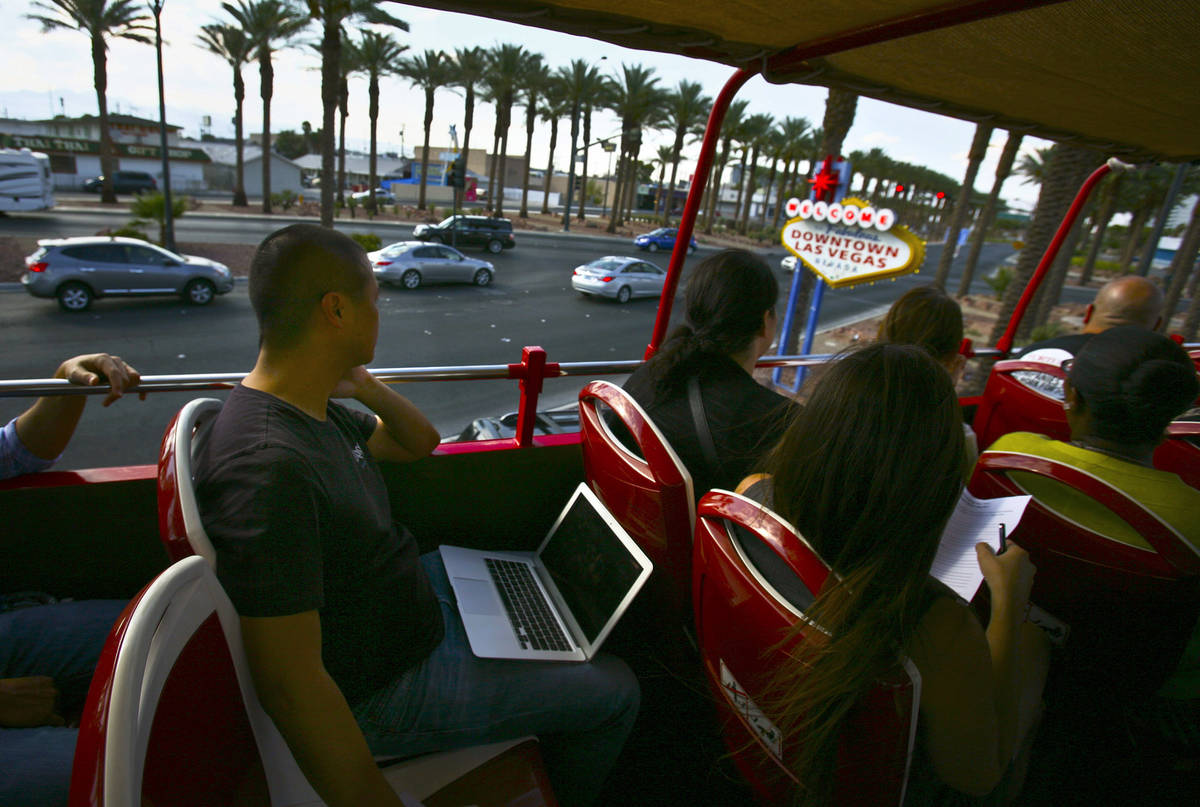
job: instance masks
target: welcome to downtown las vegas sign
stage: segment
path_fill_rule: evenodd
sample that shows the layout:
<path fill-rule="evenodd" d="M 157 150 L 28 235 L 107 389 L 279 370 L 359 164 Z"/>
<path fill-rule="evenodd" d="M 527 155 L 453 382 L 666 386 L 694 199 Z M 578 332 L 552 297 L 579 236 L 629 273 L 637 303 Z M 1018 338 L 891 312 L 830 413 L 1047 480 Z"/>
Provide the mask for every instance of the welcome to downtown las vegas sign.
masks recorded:
<path fill-rule="evenodd" d="M 919 270 L 924 258 L 926 244 L 898 223 L 891 209 L 875 209 L 863 201 L 848 197 L 837 203 L 790 198 L 784 208 L 789 218 L 781 232 L 782 244 L 831 287 L 838 288 L 895 277 Z"/>

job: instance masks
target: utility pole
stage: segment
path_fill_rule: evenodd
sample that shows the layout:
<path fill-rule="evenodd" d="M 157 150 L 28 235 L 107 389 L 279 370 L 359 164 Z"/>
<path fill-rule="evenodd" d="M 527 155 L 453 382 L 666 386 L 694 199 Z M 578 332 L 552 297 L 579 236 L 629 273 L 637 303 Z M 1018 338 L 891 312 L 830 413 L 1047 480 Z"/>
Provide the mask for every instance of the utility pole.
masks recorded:
<path fill-rule="evenodd" d="M 165 95 L 162 53 L 161 12 L 166 0 L 150 0 L 150 6 L 155 18 L 155 38 L 157 62 L 160 121 L 160 146 L 163 178 L 162 193 L 164 210 L 163 215 L 163 246 L 172 251 L 176 251 L 173 217 L 167 138 L 167 127 L 165 111 Z"/>

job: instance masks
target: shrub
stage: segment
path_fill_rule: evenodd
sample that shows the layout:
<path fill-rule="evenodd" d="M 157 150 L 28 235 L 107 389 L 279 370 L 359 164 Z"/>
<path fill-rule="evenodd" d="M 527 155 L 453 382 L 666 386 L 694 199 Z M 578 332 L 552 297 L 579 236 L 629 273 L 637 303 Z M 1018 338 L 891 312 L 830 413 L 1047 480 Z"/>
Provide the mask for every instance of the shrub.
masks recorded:
<path fill-rule="evenodd" d="M 1013 279 L 1014 275 L 1014 271 L 1009 267 L 1002 265 L 993 272 L 985 277 L 985 280 L 995 293 L 997 299 L 1002 299 L 1006 289 Z"/>
<path fill-rule="evenodd" d="M 272 204 L 277 206 L 284 210 L 289 210 L 297 203 L 298 199 L 297 195 L 291 189 L 285 189 L 281 191 L 271 194 L 271 198 Z"/>
<path fill-rule="evenodd" d="M 165 201 L 161 191 L 146 191 L 135 196 L 130 208 L 131 212 L 137 221 L 142 222 L 149 220 L 157 222 L 159 229 L 159 244 L 163 243 L 165 239 Z M 190 204 L 189 196 L 173 196 L 171 206 L 173 219 L 177 219 L 183 216 Z"/>
<path fill-rule="evenodd" d="M 369 234 L 353 233 L 349 236 L 367 252 L 375 251 L 380 249 L 382 245 L 381 238 L 375 234 Z"/>
<path fill-rule="evenodd" d="M 1030 342 L 1041 342 L 1053 338 L 1062 334 L 1065 330 L 1061 323 L 1062 322 L 1053 321 L 1040 324 L 1032 330 L 1030 337 Z"/>
<path fill-rule="evenodd" d="M 134 238 L 149 242 L 151 239 L 144 229 L 149 223 L 143 220 L 134 219 L 119 228 L 105 232 L 104 234 L 109 236 Z"/>

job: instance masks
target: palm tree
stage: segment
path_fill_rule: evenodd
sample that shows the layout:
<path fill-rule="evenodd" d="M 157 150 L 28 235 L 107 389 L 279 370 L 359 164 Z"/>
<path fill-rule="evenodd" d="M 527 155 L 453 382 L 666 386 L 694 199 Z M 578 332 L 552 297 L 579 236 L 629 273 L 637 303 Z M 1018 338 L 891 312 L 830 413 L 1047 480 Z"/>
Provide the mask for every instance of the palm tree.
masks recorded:
<path fill-rule="evenodd" d="M 272 149 L 270 114 L 274 77 L 272 54 L 307 26 L 309 19 L 287 0 L 236 0 L 236 4 L 227 2 L 221 5 L 230 14 L 252 42 L 260 73 L 260 95 L 263 105 L 262 146 L 262 211 L 267 214 L 272 212 L 271 197 L 270 166 Z"/>
<path fill-rule="evenodd" d="M 335 148 L 334 119 L 339 107 L 346 108 L 346 72 L 341 65 L 343 44 L 346 40 L 342 27 L 343 23 L 356 17 L 370 24 L 386 25 L 407 31 L 408 25 L 377 7 L 375 0 L 306 0 L 311 17 L 321 22 L 321 96 L 323 111 L 321 154 L 321 224 L 331 228 L 334 216 L 334 191 L 331 179 L 334 173 Z M 342 182 L 339 176 L 338 191 L 340 196 Z"/>
<path fill-rule="evenodd" d="M 422 55 L 401 59 L 397 72 L 409 80 L 410 84 L 423 90 L 425 98 L 424 137 L 421 165 L 421 177 L 418 204 L 418 210 L 425 210 L 426 190 L 428 174 L 430 134 L 433 118 L 435 91 L 449 84 L 452 77 L 452 66 L 446 54 L 442 51 L 426 50 Z"/>
<path fill-rule="evenodd" d="M 467 155 L 468 161 L 475 101 L 475 88 L 480 84 L 487 69 L 487 54 L 481 47 L 458 48 L 454 54 L 451 82 L 452 86 L 461 87 L 465 91 L 464 114 L 464 135 L 462 147 L 462 153 Z"/>
<path fill-rule="evenodd" d="M 968 164 L 962 186 L 962 190 L 955 202 L 935 277 L 934 284 L 944 289 L 958 241 L 958 234 L 966 220 L 970 207 L 971 195 L 980 165 L 984 159 L 993 129 L 991 124 L 982 122 L 977 125 L 968 156 Z"/>
<path fill-rule="evenodd" d="M 591 122 L 594 109 L 607 107 L 613 90 L 613 82 L 601 73 L 598 68 L 588 67 L 584 72 L 581 81 L 582 102 L 580 108 L 583 144 L 591 144 Z M 585 220 L 585 204 L 587 195 L 586 191 L 589 173 L 588 167 L 589 149 L 582 149 L 581 190 L 577 211 L 577 219 L 581 221 Z"/>
<path fill-rule="evenodd" d="M 339 77 L 337 110 L 338 114 L 337 169 L 336 201 L 340 204 L 344 204 L 346 151 L 345 144 L 345 135 L 346 125 L 349 114 L 349 91 L 348 80 L 350 75 L 359 69 L 360 55 L 356 44 L 342 30 L 341 35 L 342 40 L 338 68 Z M 317 43 L 316 48 L 320 50 L 321 44 Z M 325 140 L 322 135 L 322 147 Z"/>
<path fill-rule="evenodd" d="M 366 29 L 355 47 L 354 70 L 368 75 L 370 136 L 369 143 L 369 187 L 372 191 L 367 198 L 366 205 L 369 215 L 376 214 L 377 200 L 374 191 L 377 184 L 377 123 L 379 112 L 379 80 L 381 76 L 396 73 L 400 66 L 400 56 L 408 48 L 396 42 L 390 35 Z M 432 93 L 427 91 L 426 98 L 428 107 L 426 113 L 427 136 L 432 114 Z M 421 208 L 424 201 L 424 170 L 423 166 L 421 194 Z"/>
<path fill-rule="evenodd" d="M 662 222 L 664 226 L 669 226 L 674 204 L 674 193 L 685 137 L 700 135 L 712 105 L 712 99 L 704 95 L 702 85 L 685 79 L 680 81 L 676 88 L 668 92 L 664 110 L 664 122 L 673 132 L 672 165 L 668 201 L 664 208 Z"/>
<path fill-rule="evenodd" d="M 803 117 L 787 117 L 780 125 L 778 132 L 779 142 L 779 149 L 776 156 L 785 163 L 781 173 L 779 187 L 776 193 L 776 203 L 772 229 L 778 229 L 788 191 L 791 187 L 792 177 L 801 150 L 806 149 L 808 141 L 811 137 L 811 123 Z"/>
<path fill-rule="evenodd" d="M 488 96 L 496 106 L 492 174 L 493 178 L 490 182 L 488 191 L 489 203 L 496 217 L 503 217 L 503 201 L 505 162 L 507 150 L 508 131 L 511 123 L 511 113 L 518 87 L 534 56 L 519 45 L 500 44 L 488 52 L 489 66 L 485 81 Z"/>
<path fill-rule="evenodd" d="M 571 106 L 567 96 L 567 87 L 560 74 L 556 73 L 550 77 L 546 87 L 543 104 L 539 112 L 540 117 L 550 125 L 550 137 L 548 161 L 543 186 L 543 198 L 541 214 L 549 215 L 549 197 L 554 168 L 554 157 L 557 144 L 559 121 L 570 113 Z"/>
<path fill-rule="evenodd" d="M 1038 201 L 1026 233 L 1025 246 L 1020 252 L 1012 280 L 1006 290 L 990 340 L 994 345 L 1004 333 L 1019 299 L 1084 178 L 1099 162 L 1099 156 L 1094 152 L 1083 148 L 1058 144 L 1040 152 L 1036 161 L 1042 178 Z M 1032 317 L 1025 317 L 1017 336 L 1022 339 L 1032 329 Z"/>
<path fill-rule="evenodd" d="M 989 196 L 971 239 L 970 248 L 956 296 L 962 297 L 968 293 L 987 232 L 993 221 L 998 204 L 1000 192 L 1005 181 L 1010 174 L 1023 137 L 1020 132 L 1010 131 L 996 169 L 994 182 Z"/>
<path fill-rule="evenodd" d="M 714 215 L 718 205 L 723 173 L 728 161 L 732 143 L 739 131 L 748 106 L 748 101 L 732 101 L 727 111 L 721 127 L 721 150 L 710 179 L 703 232 L 707 234 L 712 234 Z"/>
<path fill-rule="evenodd" d="M 746 231 L 752 200 L 757 187 L 755 180 L 760 153 L 767 144 L 768 138 L 773 130 L 774 120 L 770 114 L 758 113 L 747 118 L 742 129 L 743 142 L 741 170 L 743 182 L 739 189 L 739 204 L 743 199 L 741 188 L 745 186 L 744 206 L 740 206 L 741 212 L 738 228 L 743 235 Z M 747 163 L 746 156 L 748 151 L 753 152 L 749 164 L 749 174 L 746 173 Z M 735 208 L 735 218 L 737 215 L 737 208 Z"/>
<path fill-rule="evenodd" d="M 653 164 L 658 166 L 658 193 L 655 200 L 655 214 L 658 215 L 658 207 L 661 202 L 664 210 L 670 206 L 673 196 L 673 187 L 669 188 L 664 184 L 666 166 L 672 164 L 674 159 L 674 151 L 671 145 L 659 145 Z"/>
<path fill-rule="evenodd" d="M 235 25 L 211 23 L 203 26 L 198 37 L 200 46 L 225 60 L 233 70 L 233 80 L 235 103 L 235 113 L 233 119 L 235 131 L 235 174 L 232 203 L 236 206 L 247 206 L 244 183 L 243 105 L 245 96 L 245 86 L 241 68 L 249 61 L 252 45 L 244 30 Z"/>
<path fill-rule="evenodd" d="M 141 32 L 152 32 L 154 28 L 146 24 L 150 18 L 137 0 L 34 0 L 33 7 L 43 13 L 27 14 L 28 18 L 41 24 L 43 31 L 62 29 L 84 32 L 90 37 L 93 65 L 93 78 L 98 104 L 98 120 L 100 131 L 100 160 L 103 179 L 102 202 L 115 204 L 117 200 L 113 187 L 114 164 L 112 143 L 108 122 L 107 97 L 107 41 L 111 38 L 127 39 L 145 44 L 153 44 L 153 40 Z"/>
<path fill-rule="evenodd" d="M 1110 173 L 1102 181 L 1097 190 L 1099 208 L 1093 216 L 1093 223 L 1097 226 L 1081 271 L 1079 285 L 1084 286 L 1090 284 L 1096 262 L 1103 247 L 1107 228 L 1118 209 L 1123 181 L 1126 175 L 1122 173 Z"/>
<path fill-rule="evenodd" d="M 610 219 L 607 229 L 612 234 L 624 219 L 623 213 L 626 207 L 631 207 L 637 182 L 638 155 L 642 144 L 642 129 L 647 126 L 654 127 L 660 124 L 664 92 L 656 86 L 658 80 L 653 74 L 655 70 L 638 65 L 622 64 L 622 79 L 614 86 L 609 108 L 622 120 L 621 157 L 619 164 L 623 167 L 618 170 L 617 192 L 614 198 L 614 214 Z"/>
<path fill-rule="evenodd" d="M 526 112 L 526 138 L 522 190 L 522 199 L 519 214 L 519 218 L 528 218 L 528 197 L 531 162 L 531 153 L 533 132 L 536 122 L 539 100 L 544 92 L 549 81 L 550 71 L 542 62 L 541 54 L 535 54 L 529 63 L 522 77 L 520 89 Z"/>

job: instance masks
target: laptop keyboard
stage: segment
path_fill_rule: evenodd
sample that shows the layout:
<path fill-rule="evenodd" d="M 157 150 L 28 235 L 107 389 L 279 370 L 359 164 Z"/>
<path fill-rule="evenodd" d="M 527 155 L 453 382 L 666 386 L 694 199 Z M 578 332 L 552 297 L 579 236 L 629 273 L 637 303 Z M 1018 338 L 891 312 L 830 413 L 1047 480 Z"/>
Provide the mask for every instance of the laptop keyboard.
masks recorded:
<path fill-rule="evenodd" d="M 496 585 L 517 638 L 523 649 L 570 651 L 571 647 L 548 606 L 531 573 L 527 564 L 495 558 L 485 558 L 487 567 Z"/>

